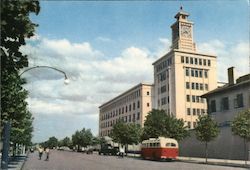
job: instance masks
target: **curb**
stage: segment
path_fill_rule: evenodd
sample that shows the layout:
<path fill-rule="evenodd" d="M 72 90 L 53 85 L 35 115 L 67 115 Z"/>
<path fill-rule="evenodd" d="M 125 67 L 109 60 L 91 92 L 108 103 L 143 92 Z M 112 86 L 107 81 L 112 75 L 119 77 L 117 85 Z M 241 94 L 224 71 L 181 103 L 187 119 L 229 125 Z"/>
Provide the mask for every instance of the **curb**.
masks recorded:
<path fill-rule="evenodd" d="M 246 164 L 248 165 L 242 164 L 232 163 L 216 162 L 209 162 L 209 161 L 206 163 L 202 161 L 190 160 L 184 160 L 178 159 L 176 160 L 180 162 L 191 163 L 201 164 L 214 165 L 222 166 L 237 167 L 246 168 L 250 168 L 250 165 Z"/>

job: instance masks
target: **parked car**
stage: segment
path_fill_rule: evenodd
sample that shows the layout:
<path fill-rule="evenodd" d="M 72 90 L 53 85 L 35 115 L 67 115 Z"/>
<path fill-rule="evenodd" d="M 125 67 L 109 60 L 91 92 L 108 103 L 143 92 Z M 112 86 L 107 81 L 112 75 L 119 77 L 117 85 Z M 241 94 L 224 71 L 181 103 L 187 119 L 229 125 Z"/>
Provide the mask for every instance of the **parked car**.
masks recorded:
<path fill-rule="evenodd" d="M 119 147 L 114 147 L 110 144 L 102 144 L 100 150 L 99 151 L 99 155 L 103 154 L 104 155 L 117 155 L 117 154 L 119 151 Z"/>

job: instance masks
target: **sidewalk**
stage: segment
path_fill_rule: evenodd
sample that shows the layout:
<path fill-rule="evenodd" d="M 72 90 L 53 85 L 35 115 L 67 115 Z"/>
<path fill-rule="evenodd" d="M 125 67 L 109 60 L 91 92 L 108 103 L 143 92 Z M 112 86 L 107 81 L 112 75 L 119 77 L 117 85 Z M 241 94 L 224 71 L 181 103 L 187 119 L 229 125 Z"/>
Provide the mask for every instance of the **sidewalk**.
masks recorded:
<path fill-rule="evenodd" d="M 23 166 L 25 161 L 26 161 L 27 157 L 26 155 L 19 155 L 21 156 L 10 157 L 9 159 L 8 170 L 21 170 Z"/>
<path fill-rule="evenodd" d="M 233 167 L 245 167 L 250 168 L 250 161 L 247 161 L 247 166 L 245 165 L 245 161 L 241 160 L 232 160 L 220 159 L 216 159 L 208 158 L 207 160 L 207 164 L 214 165 L 230 166 Z M 178 157 L 177 160 L 184 162 L 197 163 L 201 164 L 205 164 L 205 158 L 188 157 Z"/>

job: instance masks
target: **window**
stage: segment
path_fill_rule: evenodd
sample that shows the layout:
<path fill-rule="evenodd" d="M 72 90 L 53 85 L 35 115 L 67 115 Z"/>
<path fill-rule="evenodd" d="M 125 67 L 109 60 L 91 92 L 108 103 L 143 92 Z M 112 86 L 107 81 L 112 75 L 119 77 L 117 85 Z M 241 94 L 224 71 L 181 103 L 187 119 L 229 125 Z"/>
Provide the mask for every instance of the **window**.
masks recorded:
<path fill-rule="evenodd" d="M 198 59 L 196 57 L 195 59 L 195 65 L 199 64 L 198 63 Z"/>
<path fill-rule="evenodd" d="M 203 85 L 204 84 L 200 83 L 200 90 L 203 90 Z"/>
<path fill-rule="evenodd" d="M 221 109 L 222 111 L 230 109 L 229 108 L 229 102 L 228 97 L 223 97 L 221 100 Z"/>
<path fill-rule="evenodd" d="M 202 59 L 199 59 L 199 65 L 202 65 Z"/>
<path fill-rule="evenodd" d="M 194 71 L 195 70 L 191 69 L 191 76 L 194 77 Z"/>
<path fill-rule="evenodd" d="M 190 60 L 190 64 L 193 64 L 193 58 L 191 56 Z"/>
<path fill-rule="evenodd" d="M 216 101 L 214 100 L 211 101 L 211 107 L 210 105 L 211 112 L 216 112 Z"/>
<path fill-rule="evenodd" d="M 131 103 L 129 106 L 129 111 L 131 111 Z"/>
<path fill-rule="evenodd" d="M 189 62 L 189 57 L 186 57 L 186 64 L 190 63 Z"/>
<path fill-rule="evenodd" d="M 135 110 L 135 103 L 133 103 L 133 110 Z"/>
<path fill-rule="evenodd" d="M 166 85 L 165 85 L 161 87 L 161 93 L 167 92 L 166 91 Z"/>
<path fill-rule="evenodd" d="M 244 106 L 243 101 L 243 94 L 237 94 L 235 101 L 235 108 L 239 108 Z"/>
<path fill-rule="evenodd" d="M 161 99 L 161 105 L 165 105 L 166 103 L 166 97 L 165 97 Z"/>
<path fill-rule="evenodd" d="M 141 119 L 140 118 L 140 112 L 138 112 L 137 115 L 137 120 Z"/>
<path fill-rule="evenodd" d="M 196 102 L 199 103 L 200 101 L 200 97 L 198 96 L 196 96 Z"/>
<path fill-rule="evenodd" d="M 203 73 L 202 70 L 199 70 L 199 77 L 202 78 L 203 77 Z"/>
<path fill-rule="evenodd" d="M 195 97 L 196 96 L 192 95 L 192 102 L 195 102 Z"/>
<path fill-rule="evenodd" d="M 208 71 L 206 69 L 204 72 L 204 77 L 207 78 L 208 78 Z"/>
<path fill-rule="evenodd" d="M 127 113 L 127 105 L 125 108 L 125 112 Z"/>
<path fill-rule="evenodd" d="M 186 76 L 189 76 L 189 68 L 186 68 Z"/>
<path fill-rule="evenodd" d="M 191 115 L 191 111 L 190 108 L 187 108 L 187 115 Z"/>
<path fill-rule="evenodd" d="M 129 115 L 129 122 L 131 122 L 131 115 Z"/>
<path fill-rule="evenodd" d="M 203 59 L 203 65 L 206 66 L 206 59 Z"/>
<path fill-rule="evenodd" d="M 193 122 L 193 127 L 195 128 L 197 124 L 196 122 Z"/>
<path fill-rule="evenodd" d="M 188 82 L 186 82 L 186 89 L 190 89 L 190 83 Z"/>
<path fill-rule="evenodd" d="M 196 83 L 196 90 L 199 90 L 199 83 Z"/>
<path fill-rule="evenodd" d="M 198 77 L 198 70 L 195 70 L 195 77 Z"/>
<path fill-rule="evenodd" d="M 147 95 L 149 95 L 149 91 L 147 91 Z"/>
<path fill-rule="evenodd" d="M 136 116 L 134 112 L 133 117 L 133 122 L 135 122 L 135 118 Z"/>
<path fill-rule="evenodd" d="M 137 108 L 140 108 L 140 101 L 138 101 L 137 104 Z"/>
<path fill-rule="evenodd" d="M 205 84 L 205 90 L 208 90 L 208 84 Z"/>
<path fill-rule="evenodd" d="M 192 83 L 192 89 L 195 89 L 195 83 Z"/>
<path fill-rule="evenodd" d="M 190 130 L 191 126 L 191 122 L 188 122 L 188 127 Z"/>
<path fill-rule="evenodd" d="M 187 102 L 190 102 L 190 95 L 186 95 L 186 98 Z"/>
<path fill-rule="evenodd" d="M 147 103 L 147 107 L 151 106 L 149 105 L 151 104 Z"/>
<path fill-rule="evenodd" d="M 193 108 L 193 115 L 196 115 L 196 110 L 197 109 Z"/>
<path fill-rule="evenodd" d="M 181 63 L 184 63 L 184 56 L 181 56 Z"/>
<path fill-rule="evenodd" d="M 208 60 L 208 66 L 211 66 L 211 62 L 212 61 Z"/>

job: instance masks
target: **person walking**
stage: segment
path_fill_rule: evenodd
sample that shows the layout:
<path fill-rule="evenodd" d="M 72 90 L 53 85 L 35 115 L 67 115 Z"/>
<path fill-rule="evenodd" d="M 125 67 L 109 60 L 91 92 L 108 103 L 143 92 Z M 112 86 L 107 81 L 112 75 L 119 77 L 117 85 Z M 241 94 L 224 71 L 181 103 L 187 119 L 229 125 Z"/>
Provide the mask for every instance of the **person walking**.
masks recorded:
<path fill-rule="evenodd" d="M 125 152 L 123 147 L 122 145 L 119 149 L 119 154 L 122 159 L 124 156 L 124 152 Z"/>
<path fill-rule="evenodd" d="M 50 149 L 48 148 L 45 149 L 46 157 L 45 161 L 48 161 L 49 159 L 49 157 Z"/>
<path fill-rule="evenodd" d="M 43 152 L 43 150 L 41 146 L 40 145 L 38 149 L 39 155 L 39 160 L 41 160 Z"/>

